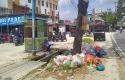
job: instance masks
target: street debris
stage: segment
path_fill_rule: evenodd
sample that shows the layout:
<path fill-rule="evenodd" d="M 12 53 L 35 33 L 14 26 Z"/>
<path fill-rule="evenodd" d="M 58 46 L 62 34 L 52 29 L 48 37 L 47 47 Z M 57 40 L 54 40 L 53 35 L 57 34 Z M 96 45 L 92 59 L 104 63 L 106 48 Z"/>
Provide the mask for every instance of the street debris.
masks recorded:
<path fill-rule="evenodd" d="M 82 46 L 82 50 L 81 48 L 82 52 L 80 54 L 78 53 L 74 55 L 70 55 L 72 54 L 70 53 L 67 55 L 61 54 L 63 55 L 59 55 L 52 59 L 50 63 L 48 63 L 47 68 L 48 66 L 48 70 L 52 70 L 55 71 L 60 70 L 64 70 L 66 72 L 67 70 L 71 70 L 75 68 L 83 66 L 87 66 L 88 69 L 93 71 L 93 69 L 95 69 L 99 71 L 103 71 L 105 68 L 104 64 L 103 66 L 101 59 L 99 58 L 102 57 L 102 56 L 107 54 L 103 48 L 99 46 L 90 44 L 85 43 L 87 44 L 83 44 Z"/>

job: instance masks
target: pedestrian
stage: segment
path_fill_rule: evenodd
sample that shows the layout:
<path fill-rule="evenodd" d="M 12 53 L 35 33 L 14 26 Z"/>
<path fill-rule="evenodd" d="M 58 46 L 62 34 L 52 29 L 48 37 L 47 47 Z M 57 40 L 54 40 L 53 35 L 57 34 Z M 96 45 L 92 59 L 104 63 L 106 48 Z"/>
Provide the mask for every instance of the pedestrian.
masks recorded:
<path fill-rule="evenodd" d="M 122 29 L 123 30 L 121 25 L 120 29 L 120 33 L 122 33 Z"/>

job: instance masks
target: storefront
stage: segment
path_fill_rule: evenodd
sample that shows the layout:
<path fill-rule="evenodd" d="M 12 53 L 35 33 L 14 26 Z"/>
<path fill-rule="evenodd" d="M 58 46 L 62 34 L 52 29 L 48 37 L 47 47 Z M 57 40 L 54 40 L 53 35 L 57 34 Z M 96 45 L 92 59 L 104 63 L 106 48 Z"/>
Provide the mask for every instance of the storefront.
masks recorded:
<path fill-rule="evenodd" d="M 47 20 L 47 17 L 49 16 L 45 15 L 40 15 L 36 14 L 35 25 L 35 50 L 37 51 L 41 51 L 42 49 L 42 44 L 46 38 L 47 36 L 47 22 L 46 24 Z M 27 18 L 25 18 L 26 22 L 24 26 L 24 39 L 25 51 L 29 51 L 27 52 L 32 51 L 32 15 L 26 15 L 25 17 Z"/>
<path fill-rule="evenodd" d="M 8 41 L 8 36 L 11 30 L 17 28 L 21 31 L 22 31 L 24 35 L 23 34 L 24 38 L 25 50 L 28 51 L 32 51 L 32 14 L 30 13 L 26 13 L 28 14 L 22 14 L 14 15 L 16 14 L 10 15 L 6 15 L 0 16 L 0 32 L 3 34 L 5 34 L 6 39 L 7 37 L 6 41 L 7 39 Z M 46 39 L 47 35 L 48 28 L 47 23 L 47 21 L 48 15 L 38 14 L 36 14 L 36 18 L 35 22 L 36 20 L 35 27 L 35 42 L 36 40 L 35 45 L 36 49 L 34 50 L 39 51 L 41 50 L 41 45 L 42 47 L 41 43 Z"/>
<path fill-rule="evenodd" d="M 6 41 L 7 39 L 8 41 L 8 36 L 11 30 L 17 28 L 20 30 L 24 30 L 22 28 L 24 24 L 23 19 L 24 21 L 25 16 L 23 14 L 21 15 L 4 15 L 0 16 L 0 33 L 3 34 L 3 35 Z"/>

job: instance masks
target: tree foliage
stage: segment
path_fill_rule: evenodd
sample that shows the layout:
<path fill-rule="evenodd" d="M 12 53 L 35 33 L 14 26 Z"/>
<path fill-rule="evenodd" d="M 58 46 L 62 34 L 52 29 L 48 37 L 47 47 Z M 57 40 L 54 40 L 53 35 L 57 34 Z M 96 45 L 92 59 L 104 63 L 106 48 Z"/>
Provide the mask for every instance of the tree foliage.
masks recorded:
<path fill-rule="evenodd" d="M 115 13 L 110 11 L 105 11 L 107 12 L 102 12 L 100 16 L 104 21 L 109 23 L 113 25 L 115 25 L 116 21 L 116 14 Z"/>
<path fill-rule="evenodd" d="M 125 15 L 122 14 L 125 13 L 125 0 L 118 0 L 117 7 L 117 17 L 118 21 L 121 21 L 123 17 L 124 15 L 125 17 Z"/>

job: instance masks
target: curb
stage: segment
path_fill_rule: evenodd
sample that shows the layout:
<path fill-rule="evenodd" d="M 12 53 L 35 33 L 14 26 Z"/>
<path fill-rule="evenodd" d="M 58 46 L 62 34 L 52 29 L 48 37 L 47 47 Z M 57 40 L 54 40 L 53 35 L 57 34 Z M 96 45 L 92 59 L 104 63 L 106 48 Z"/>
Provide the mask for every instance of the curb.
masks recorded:
<path fill-rule="evenodd" d="M 116 53 L 119 57 L 125 67 L 125 53 L 121 50 L 113 36 L 114 34 L 110 36 L 113 44 L 114 50 L 115 48 Z"/>

